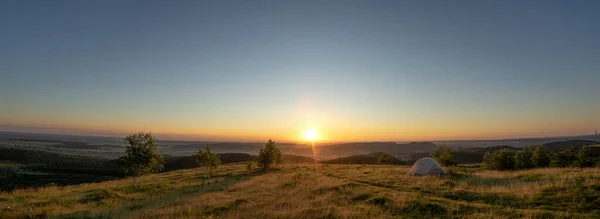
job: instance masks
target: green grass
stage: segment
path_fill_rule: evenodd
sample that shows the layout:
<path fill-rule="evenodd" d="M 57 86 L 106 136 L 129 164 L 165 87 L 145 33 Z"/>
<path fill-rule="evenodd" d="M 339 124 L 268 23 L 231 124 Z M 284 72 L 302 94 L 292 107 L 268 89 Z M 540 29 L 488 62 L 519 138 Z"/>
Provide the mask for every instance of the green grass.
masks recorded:
<path fill-rule="evenodd" d="M 55 218 L 278 218 L 337 218 L 341 217 L 360 218 L 382 217 L 427 218 L 600 218 L 600 170 L 592 168 L 580 169 L 553 168 L 502 172 L 460 167 L 449 168 L 450 176 L 407 176 L 408 166 L 341 165 L 287 164 L 278 166 L 269 172 L 248 171 L 245 163 L 221 165 L 209 185 L 205 183 L 202 169 L 180 170 L 142 177 L 139 187 L 134 186 L 132 179 L 128 179 L 61 187 L 53 186 L 0 193 L 0 218 L 46 217 Z"/>

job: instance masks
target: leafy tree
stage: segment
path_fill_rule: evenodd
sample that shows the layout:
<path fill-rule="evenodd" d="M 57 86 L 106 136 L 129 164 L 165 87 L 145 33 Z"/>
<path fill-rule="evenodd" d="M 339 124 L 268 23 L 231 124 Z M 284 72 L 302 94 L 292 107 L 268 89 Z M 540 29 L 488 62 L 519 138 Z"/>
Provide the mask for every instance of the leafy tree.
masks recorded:
<path fill-rule="evenodd" d="M 214 169 L 216 169 L 221 163 L 220 155 L 217 154 L 211 151 L 210 146 L 209 144 L 206 144 L 206 149 L 204 150 L 200 150 L 197 155 L 197 163 L 200 167 L 204 167 L 206 171 L 207 178 L 207 182 L 210 183 L 210 177 L 212 176 Z"/>
<path fill-rule="evenodd" d="M 390 164 L 392 161 L 392 156 L 389 154 L 384 152 L 379 158 L 377 162 L 379 164 Z"/>
<path fill-rule="evenodd" d="M 508 170 L 514 168 L 514 157 L 505 149 L 501 149 L 493 153 L 487 152 L 485 153 L 484 158 L 483 164 L 486 169 L 495 170 Z"/>
<path fill-rule="evenodd" d="M 514 157 L 514 161 L 515 169 L 528 169 L 533 167 L 532 162 L 532 158 L 533 152 L 531 148 L 532 147 L 528 147 L 524 149 L 516 152 Z"/>
<path fill-rule="evenodd" d="M 532 166 L 537 168 L 541 168 L 546 167 L 549 165 L 549 158 L 542 147 L 543 146 L 537 146 L 534 150 L 531 158 L 532 162 Z"/>
<path fill-rule="evenodd" d="M 573 162 L 573 166 L 582 168 L 585 167 L 589 167 L 593 166 L 593 161 L 590 153 L 590 149 L 586 146 L 584 146 L 580 148 L 575 156 L 575 160 Z"/>
<path fill-rule="evenodd" d="M 431 156 L 435 159 L 441 164 L 445 166 L 457 165 L 456 164 L 456 163 L 453 156 L 452 150 L 449 146 L 445 145 L 441 145 L 436 148 L 431 154 Z"/>
<path fill-rule="evenodd" d="M 568 150 L 563 150 L 558 152 L 550 153 L 549 158 L 550 156 L 550 166 L 553 167 L 568 167 L 572 166 L 573 162 L 575 159 L 575 153 L 570 149 L 566 149 Z"/>
<path fill-rule="evenodd" d="M 145 133 L 141 132 L 139 133 L 131 134 L 125 137 L 124 140 L 128 145 L 126 149 L 125 155 L 119 158 L 119 163 L 121 167 L 126 175 L 134 177 L 134 181 L 137 187 L 138 183 L 139 177 L 148 174 L 159 172 L 164 168 L 164 158 L 158 151 L 155 137 L 150 133 Z"/>
<path fill-rule="evenodd" d="M 273 164 L 282 162 L 282 154 L 278 147 L 277 147 L 275 142 L 270 139 L 269 140 L 260 150 L 258 160 L 258 164 L 261 168 L 261 169 L 265 171 L 269 169 Z"/>

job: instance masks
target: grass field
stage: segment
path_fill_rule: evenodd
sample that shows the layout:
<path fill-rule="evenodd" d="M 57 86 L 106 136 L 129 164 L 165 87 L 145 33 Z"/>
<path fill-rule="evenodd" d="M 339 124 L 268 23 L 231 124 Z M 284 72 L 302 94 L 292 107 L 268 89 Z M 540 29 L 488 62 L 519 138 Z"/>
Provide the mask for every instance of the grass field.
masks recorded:
<path fill-rule="evenodd" d="M 451 176 L 406 176 L 409 166 L 340 165 L 283 164 L 268 172 L 248 171 L 245 164 L 227 164 L 218 168 L 214 183 L 203 185 L 202 169 L 192 169 L 175 171 L 142 177 L 140 188 L 135 187 L 132 179 L 118 180 L 62 187 L 53 186 L 36 189 L 17 190 L 0 194 L 0 218 L 36 217 L 77 218 L 195 218 L 209 217 L 226 218 L 315 218 L 418 217 L 517 218 L 600 218 L 600 170 L 595 168 L 581 169 L 545 169 L 499 172 L 460 167 L 450 168 Z"/>

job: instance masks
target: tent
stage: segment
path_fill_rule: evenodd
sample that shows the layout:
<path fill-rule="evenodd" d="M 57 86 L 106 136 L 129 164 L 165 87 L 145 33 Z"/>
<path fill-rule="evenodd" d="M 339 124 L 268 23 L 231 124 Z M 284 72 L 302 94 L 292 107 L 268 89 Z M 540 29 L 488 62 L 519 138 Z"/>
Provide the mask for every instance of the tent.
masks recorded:
<path fill-rule="evenodd" d="M 435 159 L 429 157 L 425 157 L 416 161 L 408 172 L 407 174 L 412 175 L 432 175 L 447 174 L 447 173 L 440 165 Z"/>

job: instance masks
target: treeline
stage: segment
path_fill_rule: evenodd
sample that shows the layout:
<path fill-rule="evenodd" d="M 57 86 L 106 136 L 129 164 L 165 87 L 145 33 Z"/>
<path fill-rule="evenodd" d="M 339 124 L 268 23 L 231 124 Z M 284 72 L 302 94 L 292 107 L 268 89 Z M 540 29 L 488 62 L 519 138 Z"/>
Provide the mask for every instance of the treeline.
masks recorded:
<path fill-rule="evenodd" d="M 595 162 L 588 146 L 584 146 L 577 148 L 566 149 L 561 151 L 546 153 L 542 146 L 533 147 L 532 145 L 522 150 L 512 153 L 505 149 L 498 150 L 493 153 L 487 152 L 484 154 L 483 167 L 492 170 L 502 170 L 525 169 L 551 167 L 579 167 L 577 168 L 592 167 L 596 162 L 596 166 L 600 166 L 600 160 Z"/>

